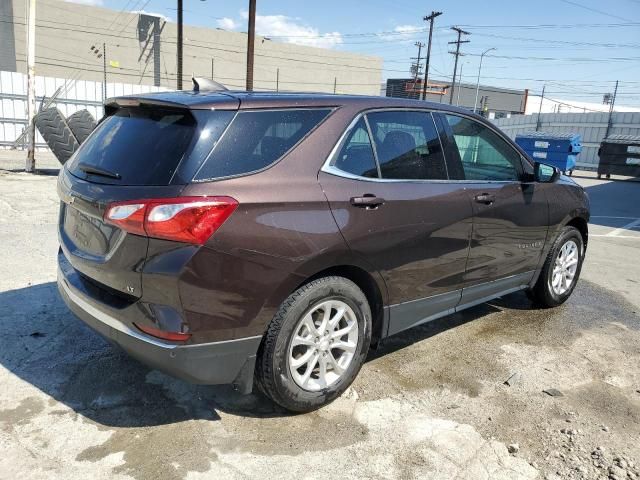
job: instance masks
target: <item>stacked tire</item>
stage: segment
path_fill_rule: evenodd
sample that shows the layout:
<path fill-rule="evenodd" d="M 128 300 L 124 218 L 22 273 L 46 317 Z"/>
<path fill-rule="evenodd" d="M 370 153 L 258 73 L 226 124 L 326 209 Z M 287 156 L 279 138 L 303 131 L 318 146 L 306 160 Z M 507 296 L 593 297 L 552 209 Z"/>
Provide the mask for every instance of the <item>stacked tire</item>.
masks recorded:
<path fill-rule="evenodd" d="M 35 123 L 36 127 L 51 150 L 62 165 L 66 162 L 86 139 L 96 126 L 96 121 L 89 111 L 85 110 L 81 110 L 73 114 L 66 119 L 57 107 L 53 107 L 40 111 L 35 117 Z"/>
<path fill-rule="evenodd" d="M 67 123 L 71 131 L 79 144 L 83 143 L 96 126 L 96 122 L 91 113 L 88 110 L 84 109 L 76 112 L 67 118 Z"/>

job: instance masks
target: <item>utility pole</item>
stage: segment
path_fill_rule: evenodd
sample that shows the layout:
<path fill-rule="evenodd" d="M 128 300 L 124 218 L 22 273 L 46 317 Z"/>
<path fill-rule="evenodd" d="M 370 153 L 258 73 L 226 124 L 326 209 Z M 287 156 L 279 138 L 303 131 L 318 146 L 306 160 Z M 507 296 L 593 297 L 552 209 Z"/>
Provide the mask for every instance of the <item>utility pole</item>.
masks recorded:
<path fill-rule="evenodd" d="M 26 173 L 35 171 L 35 125 L 34 120 L 36 109 L 35 82 L 35 50 L 36 0 L 30 0 L 28 14 L 27 43 L 28 52 L 27 53 L 27 75 L 28 81 L 27 98 L 27 131 L 28 143 L 27 156 L 25 168 Z"/>
<path fill-rule="evenodd" d="M 540 121 L 541 116 L 541 112 L 543 104 L 546 85 L 547 84 L 543 84 L 543 86 L 540 103 L 539 110 L 536 123 L 536 131 L 539 131 L 541 126 L 541 119 Z"/>
<path fill-rule="evenodd" d="M 183 64 L 183 0 L 177 0 L 177 90 L 182 90 L 182 80 Z"/>
<path fill-rule="evenodd" d="M 614 109 L 617 93 L 618 85 L 619 81 L 616 81 L 616 83 L 612 99 L 610 105 L 608 122 L 606 131 L 604 139 L 605 137 L 606 139 L 609 135 L 610 131 L 612 127 L 612 117 Z"/>
<path fill-rule="evenodd" d="M 277 68 L 276 73 L 276 92 L 279 92 L 279 68 Z"/>
<path fill-rule="evenodd" d="M 417 83 L 418 79 L 421 75 L 421 51 L 425 44 L 421 42 L 416 42 L 414 45 L 418 47 L 418 53 L 417 57 L 410 58 L 417 61 L 412 64 L 412 70 L 414 74 L 414 85 Z"/>
<path fill-rule="evenodd" d="M 460 98 L 461 87 L 462 77 L 462 72 L 464 64 L 465 63 L 461 63 L 460 68 L 460 72 L 458 78 L 458 85 L 456 102 L 456 106 L 459 106 Z"/>
<path fill-rule="evenodd" d="M 94 56 L 98 59 L 102 59 L 103 65 L 103 75 L 102 98 L 103 105 L 107 97 L 107 80 L 106 49 L 106 45 L 107 44 L 103 43 L 102 51 L 94 45 L 91 46 L 90 50 Z"/>
<path fill-rule="evenodd" d="M 337 88 L 337 77 L 334 77 L 334 80 L 333 93 L 336 94 Z"/>
<path fill-rule="evenodd" d="M 106 49 L 106 45 L 107 44 L 103 43 L 103 52 L 102 50 L 103 58 L 103 87 L 104 89 L 103 104 L 106 100 L 108 96 L 107 91 L 107 62 Z"/>
<path fill-rule="evenodd" d="M 425 69 L 425 75 L 422 93 L 422 100 L 426 100 L 426 94 L 428 82 L 429 74 L 430 60 L 432 41 L 432 35 L 433 31 L 434 19 L 443 14 L 440 12 L 432 11 L 430 15 L 423 17 L 423 21 L 429 21 L 430 23 L 428 39 L 427 50 L 426 62 Z"/>
<path fill-rule="evenodd" d="M 256 0 L 249 0 L 248 30 L 247 57 L 246 88 L 247 91 L 253 91 L 254 64 L 254 56 L 255 34 Z"/>
<path fill-rule="evenodd" d="M 458 36 L 457 41 L 447 42 L 450 44 L 456 44 L 456 52 L 448 52 L 455 55 L 454 69 L 451 88 L 450 93 L 449 104 L 451 105 L 453 101 L 453 97 L 455 88 L 457 69 L 458 61 L 459 56 L 463 54 L 460 53 L 460 45 L 463 43 L 469 43 L 469 40 L 461 40 L 461 35 L 470 35 L 470 33 L 463 30 L 458 27 L 451 27 L 451 29 L 457 32 Z"/>
<path fill-rule="evenodd" d="M 212 56 L 211 61 L 211 80 L 214 80 L 214 59 Z"/>

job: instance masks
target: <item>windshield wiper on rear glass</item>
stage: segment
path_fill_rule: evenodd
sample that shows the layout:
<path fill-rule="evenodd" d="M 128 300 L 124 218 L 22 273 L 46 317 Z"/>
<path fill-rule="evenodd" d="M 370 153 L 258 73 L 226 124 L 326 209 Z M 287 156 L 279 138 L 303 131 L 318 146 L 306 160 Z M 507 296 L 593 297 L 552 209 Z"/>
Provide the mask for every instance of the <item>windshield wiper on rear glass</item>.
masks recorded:
<path fill-rule="evenodd" d="M 85 173 L 119 180 L 121 179 L 121 175 L 117 173 L 108 170 L 82 163 L 81 162 L 78 166 L 79 169 Z"/>

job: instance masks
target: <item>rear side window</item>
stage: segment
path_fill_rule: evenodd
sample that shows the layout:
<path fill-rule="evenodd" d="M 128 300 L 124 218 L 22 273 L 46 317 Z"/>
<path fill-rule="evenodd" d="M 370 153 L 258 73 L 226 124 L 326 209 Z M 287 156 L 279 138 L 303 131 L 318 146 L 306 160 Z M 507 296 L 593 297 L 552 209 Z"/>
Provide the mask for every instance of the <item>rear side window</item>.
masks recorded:
<path fill-rule="evenodd" d="M 356 124 L 349 134 L 335 161 L 334 166 L 342 171 L 361 177 L 378 178 L 378 172 L 372 146 L 366 124 L 362 117 Z"/>
<path fill-rule="evenodd" d="M 396 111 L 370 113 L 366 115 L 373 133 L 382 179 L 430 180 L 446 180 L 448 177 L 443 152 L 431 113 L 426 112 Z"/>
<path fill-rule="evenodd" d="M 196 175 L 195 180 L 205 180 L 245 174 L 260 170 L 274 163 L 295 145 L 330 113 L 330 109 L 286 109 L 281 110 L 249 111 L 240 111 L 237 115 L 200 170 Z"/>
<path fill-rule="evenodd" d="M 93 133 L 83 144 L 69 168 L 70 173 L 81 178 L 127 185 L 165 185 L 169 183 L 173 174 L 190 147 L 196 131 L 196 122 L 193 116 L 185 110 L 136 107 L 118 109 L 114 114 L 104 119 Z M 119 180 L 87 175 L 86 170 L 87 166 L 116 174 L 120 177 Z"/>

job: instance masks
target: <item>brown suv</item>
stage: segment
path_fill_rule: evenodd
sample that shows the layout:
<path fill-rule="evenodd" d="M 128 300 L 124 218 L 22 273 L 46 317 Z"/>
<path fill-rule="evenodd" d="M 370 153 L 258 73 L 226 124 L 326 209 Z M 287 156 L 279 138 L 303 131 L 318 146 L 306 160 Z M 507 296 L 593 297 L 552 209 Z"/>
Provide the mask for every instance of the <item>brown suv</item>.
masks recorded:
<path fill-rule="evenodd" d="M 460 108 L 393 98 L 324 95 L 229 92 L 173 92 L 117 98 L 108 102 L 104 119 L 59 174 L 60 217 L 59 290 L 71 310 L 93 328 L 143 362 L 188 381 L 207 384 L 231 383 L 248 393 L 254 382 L 277 403 L 293 411 L 308 411 L 331 401 L 345 390 L 360 370 L 371 344 L 402 330 L 517 290 L 526 290 L 542 306 L 563 304 L 576 285 L 586 247 L 589 206 L 584 190 L 552 167 L 532 163 L 520 149 L 489 122 Z"/>

